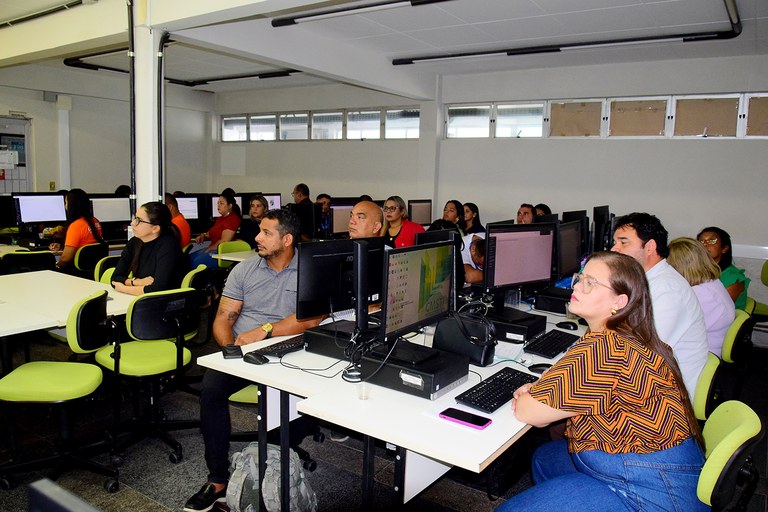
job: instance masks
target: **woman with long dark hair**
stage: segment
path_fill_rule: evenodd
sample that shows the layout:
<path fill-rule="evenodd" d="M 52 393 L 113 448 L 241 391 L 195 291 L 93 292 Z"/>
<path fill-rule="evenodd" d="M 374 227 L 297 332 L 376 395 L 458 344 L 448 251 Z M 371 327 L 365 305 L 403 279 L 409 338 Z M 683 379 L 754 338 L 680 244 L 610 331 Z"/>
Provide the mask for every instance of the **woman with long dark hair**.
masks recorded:
<path fill-rule="evenodd" d="M 475 203 L 467 202 L 464 205 L 465 234 L 485 233 L 485 229 L 481 222 L 478 207 Z"/>
<path fill-rule="evenodd" d="M 67 219 L 67 226 L 63 249 L 60 243 L 51 243 L 49 249 L 53 251 L 62 250 L 62 254 L 56 264 L 57 268 L 65 268 L 74 262 L 76 251 L 83 246 L 96 243 L 103 243 L 101 226 L 98 220 L 93 216 L 90 199 L 86 192 L 77 188 L 69 191 L 65 196 L 65 204 Z"/>
<path fill-rule="evenodd" d="M 450 200 L 445 203 L 442 217 L 433 222 L 427 230 L 430 231 L 444 229 L 457 229 L 463 237 L 464 233 L 465 225 L 464 218 L 464 206 L 459 200 Z"/>
<path fill-rule="evenodd" d="M 732 244 L 730 235 L 724 230 L 718 227 L 710 226 L 701 230 L 697 236 L 697 240 L 702 243 L 709 254 L 721 269 L 720 279 L 734 302 L 737 309 L 744 309 L 746 305 L 749 284 L 751 280 L 745 275 L 745 271 L 737 267 L 733 264 Z"/>
<path fill-rule="evenodd" d="M 655 330 L 650 294 L 644 270 L 633 258 L 619 253 L 599 252 L 592 255 L 579 275 L 574 276 L 570 311 L 588 321 L 589 331 L 533 385 L 524 385 L 516 391 L 513 406 L 518 420 L 540 427 L 566 418 L 565 439 L 550 442 L 537 449 L 532 461 L 533 487 L 505 502 L 498 510 L 548 511 L 553 510 L 710 510 L 697 498 L 696 489 L 704 458 L 702 450 L 703 440 L 671 348 L 660 340 Z"/>
<path fill-rule="evenodd" d="M 425 231 L 422 226 L 408 219 L 408 212 L 406 204 L 402 197 L 394 195 L 387 198 L 384 205 L 383 210 L 385 221 L 382 229 L 382 233 L 385 238 L 385 244 L 393 248 L 398 248 L 407 247 L 415 245 L 415 238 L 416 234 Z"/>
<path fill-rule="evenodd" d="M 132 221 L 134 237 L 128 242 L 114 271 L 112 284 L 117 291 L 134 295 L 177 288 L 180 284 L 188 266 L 180 247 L 177 228 L 172 223 L 170 210 L 162 202 L 148 202 L 140 207 Z"/>
<path fill-rule="evenodd" d="M 230 194 L 225 190 L 219 197 L 217 203 L 217 207 L 219 215 L 216 219 L 213 226 L 206 232 L 199 235 L 194 241 L 199 244 L 203 242 L 207 239 L 210 240 L 210 245 L 203 249 L 190 253 L 190 262 L 193 269 L 202 263 L 211 268 L 218 267 L 218 262 L 210 254 L 217 252 L 219 243 L 234 240 L 237 231 L 242 221 L 240 209 L 237 205 L 234 195 Z"/>

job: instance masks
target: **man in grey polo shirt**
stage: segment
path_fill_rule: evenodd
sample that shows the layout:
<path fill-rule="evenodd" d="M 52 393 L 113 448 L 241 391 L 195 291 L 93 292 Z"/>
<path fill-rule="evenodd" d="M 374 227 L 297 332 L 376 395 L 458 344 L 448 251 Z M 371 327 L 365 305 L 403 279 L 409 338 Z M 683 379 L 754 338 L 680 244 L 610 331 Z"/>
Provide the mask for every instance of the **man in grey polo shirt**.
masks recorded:
<path fill-rule="evenodd" d="M 293 213 L 285 210 L 273 210 L 266 214 L 260 225 L 261 231 L 256 237 L 258 255 L 237 265 L 230 273 L 214 320 L 213 335 L 219 345 L 246 345 L 276 336 L 298 334 L 319 324 L 320 318 L 298 322 L 295 315 L 297 287 L 297 261 L 295 245 L 299 240 L 299 220 Z M 200 402 L 201 414 L 201 427 L 205 448 L 205 457 L 209 472 L 208 480 L 199 491 L 187 501 L 183 511 L 193 512 L 210 510 L 218 502 L 226 501 L 226 486 L 229 476 L 229 440 L 231 429 L 228 399 L 231 394 L 247 386 L 252 382 L 221 372 L 208 369 L 204 378 Z"/>

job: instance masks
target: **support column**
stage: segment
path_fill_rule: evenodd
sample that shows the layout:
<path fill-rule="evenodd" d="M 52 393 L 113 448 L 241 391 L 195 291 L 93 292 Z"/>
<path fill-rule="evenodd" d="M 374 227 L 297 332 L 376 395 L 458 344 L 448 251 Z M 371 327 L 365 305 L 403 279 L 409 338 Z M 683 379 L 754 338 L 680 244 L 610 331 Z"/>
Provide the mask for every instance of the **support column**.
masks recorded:
<path fill-rule="evenodd" d="M 70 113 L 72 106 L 72 100 L 71 96 L 57 95 L 55 107 L 57 111 L 58 158 L 58 164 L 59 172 L 57 189 L 64 189 L 68 190 L 72 188 L 71 183 L 70 135 Z M 80 188 L 86 188 L 83 184 Z M 39 190 L 47 190 L 47 183 L 45 189 Z"/>

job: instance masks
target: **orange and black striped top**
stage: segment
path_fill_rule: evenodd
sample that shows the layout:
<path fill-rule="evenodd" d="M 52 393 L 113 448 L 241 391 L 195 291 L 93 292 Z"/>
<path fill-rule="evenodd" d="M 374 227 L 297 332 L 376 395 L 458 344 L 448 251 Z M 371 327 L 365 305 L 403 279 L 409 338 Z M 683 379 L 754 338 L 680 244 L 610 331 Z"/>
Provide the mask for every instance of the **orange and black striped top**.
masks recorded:
<path fill-rule="evenodd" d="M 597 449 L 609 453 L 651 453 L 676 446 L 692 435 L 685 412 L 679 387 L 670 368 L 662 358 L 635 339 L 610 331 L 587 334 L 579 341 L 531 387 L 530 394 L 534 399 L 553 408 L 578 413 L 567 420 L 566 433 L 570 453 Z"/>

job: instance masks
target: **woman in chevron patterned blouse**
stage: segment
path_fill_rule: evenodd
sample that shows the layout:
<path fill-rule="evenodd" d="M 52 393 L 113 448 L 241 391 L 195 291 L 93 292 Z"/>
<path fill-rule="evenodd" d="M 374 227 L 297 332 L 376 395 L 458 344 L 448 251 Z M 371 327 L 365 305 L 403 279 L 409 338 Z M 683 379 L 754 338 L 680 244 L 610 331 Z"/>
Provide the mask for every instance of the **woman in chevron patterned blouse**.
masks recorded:
<path fill-rule="evenodd" d="M 505 502 L 498 510 L 550 511 L 555 510 L 591 510 L 696 511 L 709 509 L 696 497 L 696 486 L 704 460 L 701 434 L 670 347 L 661 341 L 655 331 L 648 285 L 643 268 L 632 258 L 618 253 L 600 252 L 591 256 L 581 274 L 574 276 L 570 311 L 584 318 L 589 323 L 589 332 L 581 339 L 533 385 L 526 385 L 516 391 L 513 406 L 518 420 L 540 427 L 567 418 L 565 438 L 542 445 L 533 456 L 532 471 L 535 486 Z"/>

